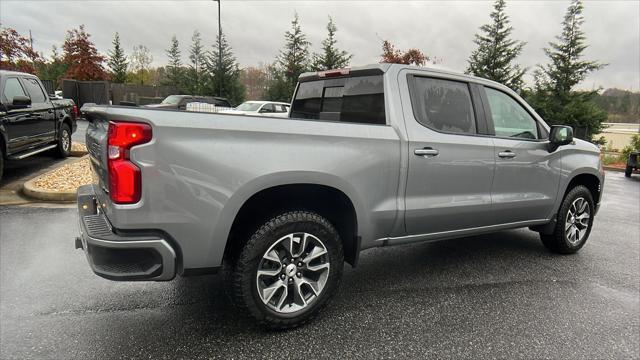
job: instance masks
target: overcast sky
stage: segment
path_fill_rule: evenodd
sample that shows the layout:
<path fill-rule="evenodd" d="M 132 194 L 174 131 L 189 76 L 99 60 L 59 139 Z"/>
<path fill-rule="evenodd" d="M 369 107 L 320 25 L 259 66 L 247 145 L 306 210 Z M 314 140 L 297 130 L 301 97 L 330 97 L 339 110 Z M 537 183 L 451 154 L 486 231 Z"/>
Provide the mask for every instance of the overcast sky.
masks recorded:
<path fill-rule="evenodd" d="M 320 51 L 320 43 L 326 34 L 327 16 L 332 16 L 337 25 L 339 46 L 354 54 L 352 66 L 378 62 L 383 39 L 388 39 L 400 49 L 415 47 L 440 60 L 439 66 L 456 71 L 464 71 L 470 52 L 474 49 L 473 36 L 481 25 L 488 22 L 493 1 L 399 1 L 395 2 L 373 1 L 222 1 L 222 27 L 242 67 L 272 62 L 284 42 L 284 32 L 290 28 L 294 12 L 299 14 L 302 28 L 312 43 L 312 51 Z M 134 45 L 143 44 L 149 48 L 154 58 L 154 65 L 166 65 L 166 56 L 164 50 L 168 48 L 171 36 L 175 34 L 180 41 L 185 62 L 193 31 L 198 29 L 208 47 L 213 44 L 217 31 L 217 4 L 211 1 L 26 1 L 0 0 L 0 21 L 4 27 L 11 27 L 26 35 L 31 29 L 35 49 L 49 56 L 52 45 L 61 46 L 67 29 L 84 24 L 100 52 L 105 53 L 110 49 L 114 32 L 119 31 L 124 48 L 130 53 Z M 609 63 L 607 67 L 589 76 L 581 88 L 612 87 L 640 90 L 640 0 L 623 1 L 586 1 L 584 30 L 590 47 L 585 51 L 586 59 Z M 547 60 L 542 49 L 561 32 L 561 22 L 569 1 L 508 1 L 507 12 L 514 28 L 513 37 L 527 42 L 519 61 L 530 68 Z"/>

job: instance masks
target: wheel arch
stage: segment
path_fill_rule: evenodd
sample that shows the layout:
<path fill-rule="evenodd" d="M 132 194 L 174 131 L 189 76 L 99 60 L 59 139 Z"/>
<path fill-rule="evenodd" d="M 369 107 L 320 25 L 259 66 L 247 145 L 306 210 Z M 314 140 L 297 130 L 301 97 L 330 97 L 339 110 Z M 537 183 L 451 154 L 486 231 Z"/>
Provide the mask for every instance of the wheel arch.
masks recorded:
<path fill-rule="evenodd" d="M 62 131 L 60 130 L 63 124 L 65 124 L 69 126 L 70 131 L 73 131 L 73 124 L 71 118 L 68 116 L 64 116 L 59 122 L 58 128 L 58 132 Z"/>
<path fill-rule="evenodd" d="M 594 203 L 599 204 L 602 192 L 602 185 L 599 177 L 589 172 L 583 172 L 575 174 L 571 178 L 564 190 L 563 195 L 563 199 L 570 190 L 579 185 L 584 185 L 590 192 L 592 196 Z"/>
<path fill-rule="evenodd" d="M 360 246 L 360 240 L 358 229 L 362 218 L 359 214 L 358 202 L 342 188 L 326 182 L 312 181 L 307 178 L 295 181 L 276 183 L 262 186 L 244 197 L 233 209 L 234 214 L 227 234 L 223 260 L 228 259 L 238 252 L 252 231 L 261 224 L 280 213 L 292 210 L 305 210 L 315 212 L 329 220 L 339 233 L 343 244 L 346 261 L 354 267 L 357 263 Z"/>

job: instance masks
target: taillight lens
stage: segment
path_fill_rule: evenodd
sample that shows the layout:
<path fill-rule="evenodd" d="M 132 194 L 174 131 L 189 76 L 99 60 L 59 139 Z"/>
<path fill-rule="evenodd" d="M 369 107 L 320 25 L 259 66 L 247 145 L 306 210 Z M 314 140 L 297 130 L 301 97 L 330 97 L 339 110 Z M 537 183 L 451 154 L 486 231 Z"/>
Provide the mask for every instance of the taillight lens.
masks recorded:
<path fill-rule="evenodd" d="M 149 142 L 152 138 L 152 132 L 151 128 L 148 124 L 128 122 L 110 122 L 108 132 L 108 161 L 109 183 L 109 194 L 112 201 L 118 204 L 129 204 L 138 202 L 141 197 L 141 175 L 140 170 L 135 164 L 130 161 L 129 154 L 130 148 L 134 146 Z"/>
<path fill-rule="evenodd" d="M 72 109 L 74 117 L 77 118 L 79 114 L 77 105 L 73 105 L 73 108 Z"/>

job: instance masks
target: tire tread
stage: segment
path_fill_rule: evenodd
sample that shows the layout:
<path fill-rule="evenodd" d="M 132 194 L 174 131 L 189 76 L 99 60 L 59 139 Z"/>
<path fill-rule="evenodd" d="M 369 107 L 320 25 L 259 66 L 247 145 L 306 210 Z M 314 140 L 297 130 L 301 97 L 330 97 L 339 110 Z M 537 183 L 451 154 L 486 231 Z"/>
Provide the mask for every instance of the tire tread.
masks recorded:
<path fill-rule="evenodd" d="M 257 320 L 261 325 L 274 330 L 282 330 L 294 328 L 305 324 L 314 319 L 317 314 L 325 307 L 338 288 L 342 271 L 341 265 L 335 275 L 338 281 L 333 285 L 328 282 L 323 295 L 326 300 L 316 306 L 313 310 L 299 318 L 281 318 L 264 314 L 258 307 L 250 292 L 245 291 L 246 282 L 253 283 L 253 276 L 247 277 L 249 275 L 247 269 L 253 265 L 252 254 L 256 253 L 256 248 L 262 244 L 268 233 L 284 225 L 299 222 L 311 222 L 316 223 L 326 228 L 336 236 L 335 255 L 342 265 L 344 256 L 342 245 L 338 233 L 330 222 L 323 217 L 315 213 L 307 211 L 291 211 L 279 215 L 269 220 L 257 229 L 241 249 L 237 257 L 230 256 L 224 270 L 225 282 L 228 284 L 226 288 L 230 298 L 242 311 L 249 314 Z"/>

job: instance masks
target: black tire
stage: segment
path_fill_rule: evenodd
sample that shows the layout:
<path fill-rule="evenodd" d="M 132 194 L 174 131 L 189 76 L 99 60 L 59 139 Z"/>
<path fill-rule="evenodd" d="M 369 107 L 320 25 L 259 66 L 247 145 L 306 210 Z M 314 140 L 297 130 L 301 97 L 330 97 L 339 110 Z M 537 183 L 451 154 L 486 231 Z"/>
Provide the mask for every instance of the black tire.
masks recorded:
<path fill-rule="evenodd" d="M 57 141 L 58 145 L 56 149 L 56 153 L 58 157 L 63 158 L 68 157 L 71 151 L 71 142 L 72 144 L 71 135 L 71 131 L 70 127 L 66 124 L 62 124 L 60 128 L 59 136 Z"/>
<path fill-rule="evenodd" d="M 329 221 L 317 214 L 305 211 L 293 211 L 281 214 L 264 223 L 237 252 L 236 256 L 231 256 L 225 260 L 225 279 L 230 298 L 234 303 L 264 326 L 271 329 L 287 329 L 299 326 L 311 320 L 330 300 L 339 286 L 342 274 L 344 258 L 342 244 L 338 233 Z M 328 275 L 320 293 L 301 309 L 290 313 L 282 313 L 276 311 L 265 304 L 258 293 L 258 288 L 260 281 L 257 272 L 265 254 L 286 235 L 305 232 L 319 239 L 326 249 L 326 258 L 322 259 L 329 264 Z M 280 268 L 283 274 L 275 277 L 284 276 L 285 269 L 282 264 L 286 261 L 281 259 Z M 282 285 L 286 289 L 293 285 Z M 280 295 L 286 299 L 288 295 Z"/>
<path fill-rule="evenodd" d="M 631 177 L 632 172 L 633 168 L 631 166 L 627 166 L 625 170 L 625 177 Z"/>
<path fill-rule="evenodd" d="M 590 191 L 584 185 L 578 185 L 571 189 L 566 195 L 559 209 L 556 220 L 556 225 L 552 234 L 548 235 L 540 234 L 543 245 L 552 252 L 560 254 L 573 254 L 580 250 L 586 242 L 590 234 L 592 228 L 595 208 L 593 199 Z M 585 233 L 582 238 L 575 242 L 571 242 L 568 238 L 565 228 L 567 221 L 569 211 L 575 201 L 581 198 L 586 200 L 589 213 L 588 226 Z"/>

